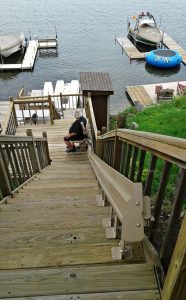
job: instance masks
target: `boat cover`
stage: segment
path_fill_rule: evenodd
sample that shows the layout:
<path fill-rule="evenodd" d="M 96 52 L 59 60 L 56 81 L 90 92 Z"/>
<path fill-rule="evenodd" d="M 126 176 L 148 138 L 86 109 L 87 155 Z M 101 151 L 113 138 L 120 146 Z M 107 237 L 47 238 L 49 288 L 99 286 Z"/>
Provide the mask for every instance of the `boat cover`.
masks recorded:
<path fill-rule="evenodd" d="M 5 36 L 0 36 L 0 50 L 3 51 L 12 47 L 16 46 L 16 45 L 21 43 L 23 39 L 22 40 L 21 36 L 11 35 L 3 35 Z"/>

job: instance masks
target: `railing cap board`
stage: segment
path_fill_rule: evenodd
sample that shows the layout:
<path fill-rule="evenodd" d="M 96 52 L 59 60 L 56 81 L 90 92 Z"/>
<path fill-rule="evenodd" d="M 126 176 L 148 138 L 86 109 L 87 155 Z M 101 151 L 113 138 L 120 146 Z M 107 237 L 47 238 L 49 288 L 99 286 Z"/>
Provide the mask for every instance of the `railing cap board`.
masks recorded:
<path fill-rule="evenodd" d="M 31 99 L 35 100 L 40 99 L 48 99 L 49 94 L 48 96 L 46 95 L 40 96 L 42 95 L 38 96 L 30 96 L 26 95 L 28 96 L 23 95 L 25 96 L 21 96 L 17 97 L 20 99 L 16 99 L 13 101 L 17 101 L 21 100 L 21 101 L 25 100 L 29 100 Z M 59 93 L 61 94 L 51 95 L 50 94 L 51 98 L 60 98 L 60 96 L 64 97 L 77 96 L 83 96 L 83 94 L 79 93 L 72 93 L 68 94 L 64 93 Z M 21 103 L 23 103 L 22 101 Z"/>
<path fill-rule="evenodd" d="M 12 143 L 28 142 L 33 140 L 32 137 L 15 136 L 9 135 L 0 135 L 0 143 L 10 143 L 14 142 Z M 42 138 L 36 137 L 38 138 L 34 138 L 34 141 L 38 142 L 43 141 L 47 141 L 47 138 L 41 137 Z"/>
<path fill-rule="evenodd" d="M 98 137 L 98 140 L 102 140 L 106 138 L 113 138 L 117 135 L 119 139 L 128 141 L 135 145 L 137 145 L 140 147 L 144 147 L 148 152 L 148 150 L 152 152 L 153 151 L 158 156 L 168 160 L 168 161 L 175 162 L 182 165 L 182 167 L 186 167 L 185 162 L 186 164 L 186 140 L 184 139 L 173 137 L 165 136 L 163 135 L 150 133 L 131 130 L 123 129 L 118 129 L 111 132 L 107 133 L 100 137 Z"/>
<path fill-rule="evenodd" d="M 109 166 L 97 156 L 96 156 L 92 151 L 89 155 L 90 161 L 95 172 L 99 182 L 110 203 L 122 224 L 122 240 L 129 242 L 134 242 L 141 241 L 144 236 L 144 225 L 142 213 L 143 213 L 143 202 L 142 183 L 134 183 Z"/>

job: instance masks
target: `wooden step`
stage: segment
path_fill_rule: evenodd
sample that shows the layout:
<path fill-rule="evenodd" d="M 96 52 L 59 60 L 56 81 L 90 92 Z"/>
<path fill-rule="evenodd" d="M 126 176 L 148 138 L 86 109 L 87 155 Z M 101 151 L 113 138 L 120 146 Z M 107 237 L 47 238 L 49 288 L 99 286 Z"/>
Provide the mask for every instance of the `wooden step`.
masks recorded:
<path fill-rule="evenodd" d="M 153 293 L 157 292 L 157 285 L 153 267 L 149 264 L 141 264 L 125 265 L 119 264 L 107 265 L 103 265 L 66 267 L 60 268 L 12 270 L 4 270 L 0 271 L 0 296 L 5 298 L 8 297 L 32 297 L 36 295 L 40 296 L 55 295 L 63 295 L 70 294 L 72 299 L 82 299 L 80 298 L 73 298 L 72 295 L 83 294 L 94 296 L 94 293 L 102 293 L 102 295 L 116 292 L 124 292 L 129 293 L 133 291 L 137 292 L 137 291 L 141 292 L 142 299 L 154 299 L 152 298 L 143 298 L 143 293 L 151 291 L 148 295 L 149 296 L 153 295 Z M 157 294 L 155 299 L 159 299 Z"/>
<path fill-rule="evenodd" d="M 160 300 L 160 298 L 159 294 L 157 290 L 145 290 L 139 291 L 141 290 L 137 291 L 136 291 L 112 292 L 107 293 L 107 292 L 102 293 L 78 294 L 53 295 L 49 296 L 33 296 L 30 298 L 25 297 L 7 298 L 10 300 L 61 300 Z M 5 300 L 5 297 L 4 299 L 1 300 Z"/>

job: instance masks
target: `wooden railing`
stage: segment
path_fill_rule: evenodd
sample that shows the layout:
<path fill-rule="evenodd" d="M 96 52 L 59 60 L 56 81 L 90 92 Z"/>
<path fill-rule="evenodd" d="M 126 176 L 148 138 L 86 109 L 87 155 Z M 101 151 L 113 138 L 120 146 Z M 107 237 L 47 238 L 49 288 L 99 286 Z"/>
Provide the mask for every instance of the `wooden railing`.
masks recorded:
<path fill-rule="evenodd" d="M 27 131 L 27 137 L 3 135 L 0 135 L 0 200 L 6 201 L 6 196 L 12 195 L 24 184 L 37 173 L 47 166 L 51 163 L 48 147 L 48 143 L 46 133 L 43 133 L 43 138 L 33 138 L 31 129 Z"/>
<path fill-rule="evenodd" d="M 186 201 L 186 140 L 167 136 L 124 129 L 118 129 L 100 136 L 95 129 L 95 121 L 92 112 L 91 100 L 89 97 L 86 102 L 86 111 L 92 133 L 95 152 L 104 162 L 133 182 L 142 182 L 143 186 L 143 195 L 148 201 L 151 208 L 151 216 L 148 221 L 145 230 L 147 236 L 152 243 L 159 254 L 166 275 L 165 284 L 162 294 L 166 300 L 171 299 L 183 299 L 181 298 L 171 298 L 173 294 L 175 295 L 179 285 L 179 295 L 181 295 L 179 283 L 183 287 L 185 267 L 186 263 L 186 236 L 183 236 L 186 222 L 183 222 L 184 211 L 183 206 Z M 168 291 L 171 285 L 172 295 Z M 176 253 L 181 256 L 176 258 Z M 176 271 L 171 275 L 173 269 Z M 184 245 L 184 249 L 180 248 Z"/>
<path fill-rule="evenodd" d="M 70 108 L 71 109 L 75 109 L 78 107 L 84 107 L 84 105 L 82 97 L 83 95 L 80 93 L 60 93 L 57 95 L 49 95 L 57 111 L 62 113 L 63 115 L 63 110 Z M 23 94 L 25 93 L 24 88 L 22 88 L 19 93 L 18 98 L 20 100 L 32 100 L 43 99 L 43 100 L 48 98 L 48 95 L 38 96 L 30 96 Z"/>
<path fill-rule="evenodd" d="M 7 117 L 4 124 L 2 132 L 2 134 L 9 135 L 15 135 L 16 131 L 16 129 L 18 125 L 16 114 L 15 107 L 13 101 L 12 97 L 11 99 L 10 97 L 10 102 L 9 109 L 7 113 Z"/>

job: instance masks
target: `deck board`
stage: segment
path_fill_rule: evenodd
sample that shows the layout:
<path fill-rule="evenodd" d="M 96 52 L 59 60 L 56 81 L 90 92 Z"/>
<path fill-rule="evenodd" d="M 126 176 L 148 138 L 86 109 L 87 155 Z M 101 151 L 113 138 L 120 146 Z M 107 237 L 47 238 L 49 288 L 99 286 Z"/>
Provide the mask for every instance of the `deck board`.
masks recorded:
<path fill-rule="evenodd" d="M 129 300 L 160 300 L 160 298 L 159 293 L 155 290 L 146 290 L 140 291 L 131 291 L 104 293 L 79 294 L 63 295 L 42 296 L 34 297 L 36 296 L 29 297 L 29 300 L 79 300 L 77 299 L 86 300 L 124 300 L 122 299 Z M 28 300 L 28 298 L 26 297 L 16 297 L 17 300 Z M 15 300 L 15 298 L 9 298 L 9 300 Z M 6 298 L 2 299 L 0 300 L 6 300 L 4 299 Z"/>
<path fill-rule="evenodd" d="M 98 293 L 111 292 L 126 291 L 135 289 L 136 290 L 156 290 L 156 280 L 153 268 L 151 265 L 142 265 L 138 264 L 128 265 L 123 265 L 119 264 L 110 266 L 107 265 L 66 267 L 62 268 L 38 269 L 37 271 L 33 269 L 23 270 L 19 270 L 1 271 L 0 276 L 0 283 L 1 297 L 11 296 L 12 297 L 18 297 L 25 296 L 29 297 L 37 295 L 53 295 L 55 289 L 56 295 L 63 294 L 91 293 L 100 292 Z M 11 287 L 9 286 L 11 281 Z"/>

